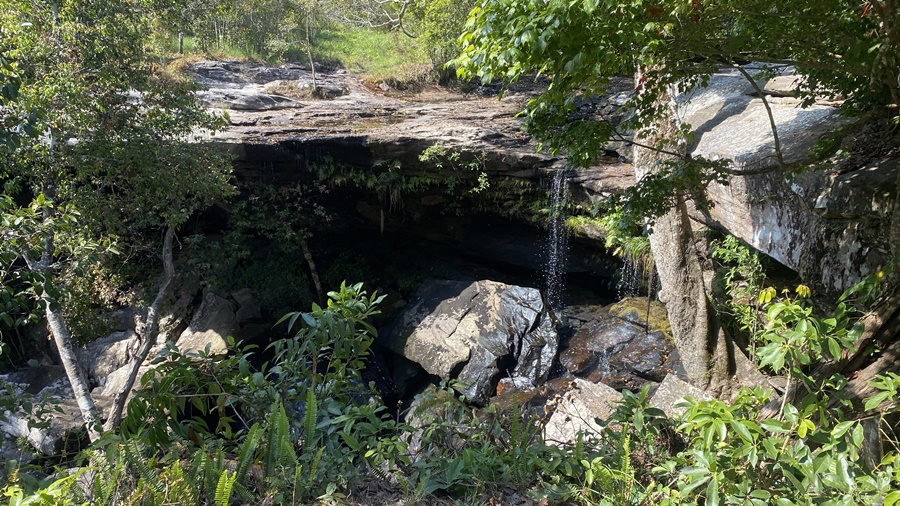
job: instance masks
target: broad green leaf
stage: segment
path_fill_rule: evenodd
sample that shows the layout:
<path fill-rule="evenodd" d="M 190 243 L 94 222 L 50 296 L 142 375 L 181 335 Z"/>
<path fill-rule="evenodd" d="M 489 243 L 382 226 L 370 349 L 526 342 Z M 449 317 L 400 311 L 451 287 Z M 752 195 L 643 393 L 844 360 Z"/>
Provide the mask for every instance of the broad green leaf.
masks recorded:
<path fill-rule="evenodd" d="M 719 500 L 718 481 L 715 479 L 711 479 L 709 483 L 706 490 L 706 506 L 719 506 Z"/>
<path fill-rule="evenodd" d="M 865 404 L 864 409 L 868 411 L 874 409 L 891 396 L 891 392 L 880 392 L 867 400 Z"/>
<path fill-rule="evenodd" d="M 741 439 L 746 442 L 749 443 L 753 442 L 754 438 L 748 429 L 743 420 L 734 420 L 731 422 L 731 426 Z"/>
<path fill-rule="evenodd" d="M 854 421 L 844 421 L 839 423 L 832 428 L 831 433 L 832 438 L 837 439 L 841 438 L 856 422 Z"/>
<path fill-rule="evenodd" d="M 760 422 L 760 426 L 767 431 L 777 433 L 786 433 L 790 432 L 790 424 L 773 419 L 765 419 Z"/>
<path fill-rule="evenodd" d="M 862 446 L 864 438 L 864 429 L 862 423 L 857 424 L 852 433 L 851 439 L 854 445 L 858 448 Z"/>

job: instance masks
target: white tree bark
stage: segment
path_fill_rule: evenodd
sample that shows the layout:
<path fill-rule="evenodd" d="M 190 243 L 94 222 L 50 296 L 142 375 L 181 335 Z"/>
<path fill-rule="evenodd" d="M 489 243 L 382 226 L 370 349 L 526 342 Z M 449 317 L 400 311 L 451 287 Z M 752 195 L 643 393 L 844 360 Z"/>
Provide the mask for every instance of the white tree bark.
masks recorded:
<path fill-rule="evenodd" d="M 85 373 L 77 359 L 70 333 L 66 325 L 57 302 L 44 287 L 41 297 L 49 327 L 59 354 L 61 362 L 73 391 L 74 397 L 80 409 L 91 442 L 96 441 L 100 436 L 101 427 L 98 412 L 91 396 Z M 37 261 L 32 260 L 25 256 L 26 262 L 32 271 L 45 276 L 49 274 L 50 257 L 53 250 L 53 239 L 48 237 L 45 241 L 41 260 Z"/>

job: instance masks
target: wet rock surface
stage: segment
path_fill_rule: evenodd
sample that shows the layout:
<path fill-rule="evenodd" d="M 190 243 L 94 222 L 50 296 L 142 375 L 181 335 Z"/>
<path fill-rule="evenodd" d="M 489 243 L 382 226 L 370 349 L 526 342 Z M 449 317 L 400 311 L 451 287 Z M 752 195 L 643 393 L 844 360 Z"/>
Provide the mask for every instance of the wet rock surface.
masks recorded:
<path fill-rule="evenodd" d="M 594 382 L 600 382 L 618 390 L 626 389 L 637 390 L 649 383 L 658 383 L 669 374 L 683 374 L 679 356 L 671 339 L 664 306 L 656 300 L 648 304 L 647 298 L 630 298 L 602 308 L 575 308 L 571 316 L 579 326 L 560 355 L 560 363 L 570 375 Z"/>
<path fill-rule="evenodd" d="M 465 282 L 455 281 L 429 281 L 421 287 L 407 308 L 382 335 L 380 342 L 388 349 L 422 366 L 425 371 L 444 380 L 457 379 L 468 385 L 461 392 L 474 402 L 483 403 L 494 394 L 501 376 L 510 376 L 531 385 L 541 384 L 547 377 L 557 350 L 557 337 L 552 315 L 544 304 L 539 290 L 490 281 Z"/>

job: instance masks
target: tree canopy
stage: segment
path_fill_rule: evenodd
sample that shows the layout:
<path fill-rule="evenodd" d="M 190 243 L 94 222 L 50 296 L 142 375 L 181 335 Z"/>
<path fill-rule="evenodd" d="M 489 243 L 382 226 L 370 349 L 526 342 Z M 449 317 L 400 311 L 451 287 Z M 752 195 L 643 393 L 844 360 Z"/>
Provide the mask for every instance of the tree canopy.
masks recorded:
<path fill-rule="evenodd" d="M 65 1 L 31 2 L 12 0 L 0 2 L 0 52 L 15 70 L 17 88 L 4 94 L 4 116 L 19 120 L 28 119 L 27 128 L 0 158 L 0 177 L 3 183 L 0 205 L 0 258 L 4 319 L 12 320 L 10 308 L 20 309 L 29 297 L 45 313 L 86 420 L 96 420 L 73 357 L 70 333 L 63 317 L 67 285 L 90 273 L 96 255 L 118 251 L 138 253 L 148 244 L 159 245 L 160 229 L 179 227 L 195 211 L 228 194 L 230 167 L 211 145 L 198 141 L 198 134 L 223 126 L 222 118 L 205 110 L 195 99 L 193 84 L 163 72 L 148 50 L 146 37 L 155 3 L 141 0 Z"/>
<path fill-rule="evenodd" d="M 900 29 L 897 24 L 897 8 L 889 3 L 834 0 L 766 1 L 709 0 L 644 2 L 640 0 L 485 0 L 473 9 L 462 40 L 465 49 L 458 61 L 462 75 L 479 77 L 486 82 L 498 77 L 509 83 L 535 71 L 552 78 L 551 88 L 530 102 L 525 112 L 527 128 L 553 150 L 565 150 L 573 163 L 585 166 L 617 131 L 606 121 L 579 113 L 579 107 L 593 96 L 602 95 L 610 79 L 642 70 L 636 93 L 627 105 L 638 111 L 621 129 L 647 127 L 662 113 L 659 97 L 673 89 L 686 89 L 706 82 L 710 74 L 722 67 L 749 61 L 776 66 L 792 66 L 805 78 L 798 83 L 798 92 L 808 105 L 818 96 L 846 96 L 848 109 L 896 107 L 900 99 L 896 78 L 900 64 Z"/>

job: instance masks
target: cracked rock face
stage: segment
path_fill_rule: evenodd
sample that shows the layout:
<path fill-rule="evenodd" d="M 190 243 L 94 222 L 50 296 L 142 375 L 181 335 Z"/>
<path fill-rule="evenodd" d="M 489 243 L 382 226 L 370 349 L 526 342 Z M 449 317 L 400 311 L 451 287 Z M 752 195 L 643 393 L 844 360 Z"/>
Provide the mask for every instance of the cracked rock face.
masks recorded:
<path fill-rule="evenodd" d="M 210 106 L 229 109 L 231 126 L 215 137 L 236 152 L 238 172 L 252 178 L 251 166 L 264 166 L 279 178 L 295 177 L 298 167 L 315 165 L 319 156 L 358 167 L 370 167 L 375 160 L 396 160 L 408 175 L 430 170 L 418 157 L 426 149 L 437 144 L 469 156 L 483 157 L 487 176 L 539 179 L 549 170 L 566 167 L 566 158 L 537 151 L 537 143 L 524 131 L 517 115 L 527 99 L 540 91 L 541 84 L 509 90 L 502 101 L 493 96 L 466 95 L 434 88 L 421 93 L 387 94 L 369 86 L 343 71 L 318 70 L 316 87 L 341 91 L 328 100 L 277 95 L 273 83 L 286 82 L 302 88 L 312 85 L 312 73 L 303 64 L 272 67 L 246 62 L 197 62 L 188 70 L 207 90 L 204 96 Z M 729 186 L 712 184 L 707 193 L 714 206 L 708 215 L 695 214 L 696 218 L 732 234 L 799 273 L 805 281 L 819 289 L 838 293 L 886 262 L 900 247 L 900 217 L 897 152 L 829 173 L 812 171 L 785 181 L 780 171 L 731 177 Z M 732 171 L 757 171 L 778 166 L 768 110 L 759 93 L 766 97 L 787 164 L 805 158 L 821 139 L 849 120 L 841 117 L 835 103 L 819 102 L 803 109 L 793 91 L 799 78 L 787 67 L 780 75 L 750 83 L 737 69 L 723 69 L 710 77 L 708 86 L 687 91 L 676 97 L 678 117 L 697 131 L 688 148 L 692 156 L 732 160 Z M 607 147 L 621 154 L 620 159 L 581 170 L 573 180 L 573 196 L 583 202 L 621 191 L 634 183 L 628 137 Z M 618 120 L 629 112 L 619 109 L 632 88 L 627 78 L 609 88 L 610 94 L 586 105 Z M 870 150 L 873 135 L 863 135 L 850 143 Z M 758 76 L 759 69 L 749 64 L 744 70 Z"/>
<path fill-rule="evenodd" d="M 877 141 L 878 132 L 858 133 L 843 141 L 850 151 L 868 152 L 845 160 L 832 158 L 829 172 L 812 170 L 787 178 L 778 167 L 774 137 L 765 105 L 750 82 L 735 70 L 724 70 L 711 77 L 708 87 L 695 89 L 678 97 L 680 117 L 696 129 L 696 137 L 690 149 L 692 155 L 713 159 L 730 159 L 732 170 L 754 172 L 731 177 L 728 185 L 710 184 L 707 197 L 715 204 L 709 214 L 700 218 L 738 237 L 760 251 L 799 273 L 804 280 L 819 290 L 838 294 L 886 263 L 898 246 L 891 241 L 891 231 L 900 221 L 894 215 L 900 193 L 897 151 L 875 156 L 890 140 Z M 849 121 L 839 115 L 835 104 L 819 103 L 801 109 L 799 99 L 789 96 L 798 76 L 789 73 L 758 83 L 766 95 L 786 164 L 806 159 L 819 141 Z"/>
<path fill-rule="evenodd" d="M 431 281 L 423 285 L 407 308 L 383 335 L 382 342 L 389 349 L 420 365 L 430 374 L 446 380 L 455 379 L 466 383 L 462 393 L 475 402 L 484 403 L 492 396 L 501 377 L 509 376 L 534 385 L 546 380 L 558 347 L 553 318 L 538 290 L 489 281 L 464 282 L 458 281 Z"/>

